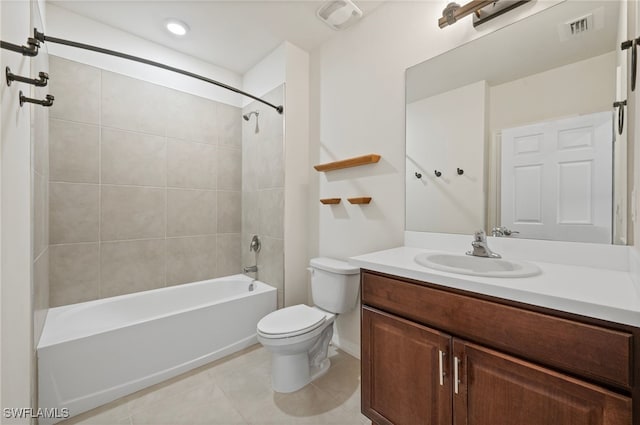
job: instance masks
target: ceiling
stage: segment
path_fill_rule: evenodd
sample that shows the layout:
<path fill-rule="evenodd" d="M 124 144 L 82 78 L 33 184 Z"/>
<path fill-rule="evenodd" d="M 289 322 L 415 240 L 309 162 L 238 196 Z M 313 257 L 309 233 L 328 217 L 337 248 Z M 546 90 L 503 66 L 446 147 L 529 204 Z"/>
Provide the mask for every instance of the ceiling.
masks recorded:
<path fill-rule="evenodd" d="M 59 1 L 52 0 L 51 3 L 81 15 L 236 72 L 242 75 L 284 41 L 288 41 L 308 52 L 330 38 L 336 33 L 316 17 L 316 11 L 323 2 L 307 0 L 287 1 L 202 0 L 198 1 L 119 1 L 115 0 Z M 176 18 L 188 24 L 191 30 L 186 36 L 179 38 L 168 33 L 163 26 L 166 18 Z M 383 2 L 377 1 L 354 0 L 364 14 L 364 18 Z"/>

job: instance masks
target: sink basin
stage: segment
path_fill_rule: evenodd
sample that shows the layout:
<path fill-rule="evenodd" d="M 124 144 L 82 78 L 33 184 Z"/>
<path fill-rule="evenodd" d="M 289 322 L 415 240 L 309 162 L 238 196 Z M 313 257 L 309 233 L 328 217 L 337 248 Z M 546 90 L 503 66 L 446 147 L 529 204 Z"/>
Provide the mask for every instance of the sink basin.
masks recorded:
<path fill-rule="evenodd" d="M 415 259 L 416 263 L 429 268 L 452 273 L 489 277 L 511 278 L 535 276 L 542 272 L 536 265 L 526 262 L 492 258 L 478 257 L 463 255 L 436 253 L 424 253 L 416 256 Z"/>

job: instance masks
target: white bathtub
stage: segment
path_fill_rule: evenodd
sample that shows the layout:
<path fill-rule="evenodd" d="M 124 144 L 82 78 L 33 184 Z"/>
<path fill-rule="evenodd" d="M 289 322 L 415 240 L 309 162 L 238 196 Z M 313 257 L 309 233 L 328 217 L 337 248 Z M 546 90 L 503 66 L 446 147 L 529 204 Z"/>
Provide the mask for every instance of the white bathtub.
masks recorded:
<path fill-rule="evenodd" d="M 255 282 L 255 290 L 249 291 L 250 278 L 242 274 L 221 278 L 120 296 L 50 309 L 38 347 L 39 408 L 68 408 L 71 417 L 257 343 L 256 325 L 261 318 L 277 308 L 277 290 L 262 282 Z M 50 424 L 59 420 L 40 419 L 40 424 Z"/>

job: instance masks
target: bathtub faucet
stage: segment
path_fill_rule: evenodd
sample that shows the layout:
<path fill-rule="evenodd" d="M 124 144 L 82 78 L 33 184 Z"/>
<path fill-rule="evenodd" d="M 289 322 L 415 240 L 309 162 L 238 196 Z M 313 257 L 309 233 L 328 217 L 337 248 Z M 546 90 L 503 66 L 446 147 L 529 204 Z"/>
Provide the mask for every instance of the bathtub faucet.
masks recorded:
<path fill-rule="evenodd" d="M 244 267 L 243 270 L 244 273 L 251 273 L 259 271 L 257 265 L 253 265 L 255 266 Z"/>

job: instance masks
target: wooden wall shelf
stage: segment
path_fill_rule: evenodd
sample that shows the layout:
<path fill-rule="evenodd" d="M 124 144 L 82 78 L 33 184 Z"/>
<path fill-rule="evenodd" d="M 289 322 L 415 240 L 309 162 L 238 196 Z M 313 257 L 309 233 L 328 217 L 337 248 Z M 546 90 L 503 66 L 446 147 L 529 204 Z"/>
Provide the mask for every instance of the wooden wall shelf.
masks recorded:
<path fill-rule="evenodd" d="M 323 198 L 325 199 L 320 199 L 320 201 L 322 204 L 329 205 L 333 205 L 338 204 L 341 202 L 341 198 Z"/>
<path fill-rule="evenodd" d="M 371 202 L 372 198 L 370 197 L 355 197 L 351 198 L 348 198 L 348 201 L 352 204 L 368 204 Z"/>
<path fill-rule="evenodd" d="M 361 156 L 333 162 L 316 165 L 313 167 L 320 172 L 324 172 L 363 165 L 374 163 L 376 163 L 380 160 L 381 156 L 377 154 L 369 154 L 367 155 Z"/>

